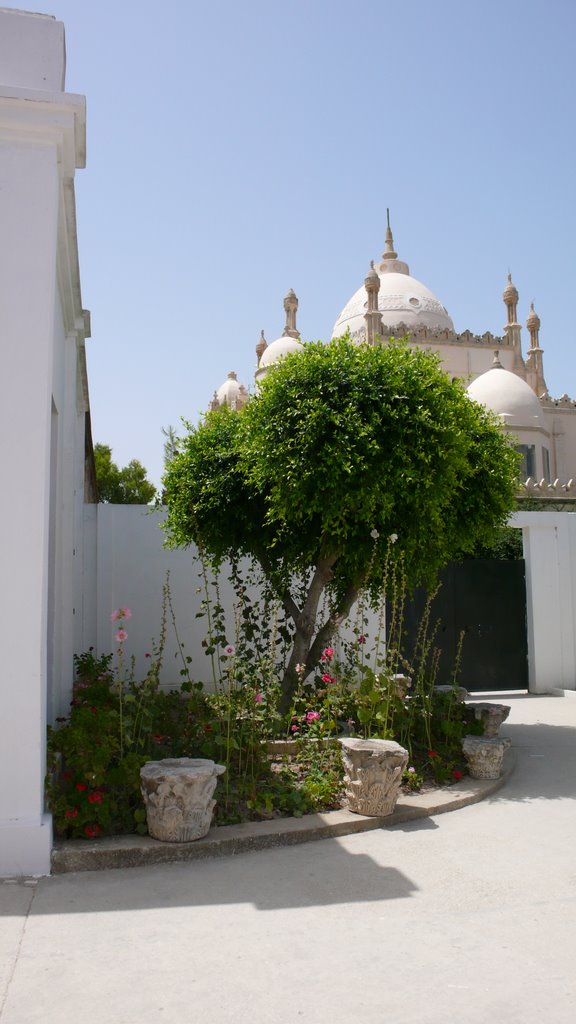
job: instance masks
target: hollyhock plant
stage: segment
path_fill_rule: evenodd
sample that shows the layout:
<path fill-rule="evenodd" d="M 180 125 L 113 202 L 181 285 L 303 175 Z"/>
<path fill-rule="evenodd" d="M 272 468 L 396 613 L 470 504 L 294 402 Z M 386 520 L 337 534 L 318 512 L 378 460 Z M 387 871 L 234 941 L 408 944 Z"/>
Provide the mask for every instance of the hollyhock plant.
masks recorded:
<path fill-rule="evenodd" d="M 129 620 L 132 616 L 132 612 L 130 608 L 126 607 L 120 607 L 112 612 L 111 619 L 113 622 L 125 619 L 125 620 Z"/>
<path fill-rule="evenodd" d="M 120 629 L 116 632 L 115 637 L 116 641 L 121 644 L 128 638 L 128 634 L 125 629 Z"/>

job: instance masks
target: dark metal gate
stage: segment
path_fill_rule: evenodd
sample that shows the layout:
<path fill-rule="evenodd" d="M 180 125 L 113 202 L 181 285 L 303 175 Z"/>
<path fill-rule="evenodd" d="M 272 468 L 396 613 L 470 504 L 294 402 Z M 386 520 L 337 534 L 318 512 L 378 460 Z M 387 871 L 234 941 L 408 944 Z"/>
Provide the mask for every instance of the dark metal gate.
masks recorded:
<path fill-rule="evenodd" d="M 448 565 L 440 574 L 441 587 L 432 604 L 430 619 L 431 628 L 440 620 L 433 645 L 441 651 L 437 683 L 446 683 L 451 681 L 460 634 L 464 633 L 459 684 L 472 691 L 489 690 L 528 689 L 525 567 L 524 560 L 513 560 L 471 560 Z M 410 661 L 426 602 L 426 591 L 418 589 L 406 606 L 402 646 Z"/>

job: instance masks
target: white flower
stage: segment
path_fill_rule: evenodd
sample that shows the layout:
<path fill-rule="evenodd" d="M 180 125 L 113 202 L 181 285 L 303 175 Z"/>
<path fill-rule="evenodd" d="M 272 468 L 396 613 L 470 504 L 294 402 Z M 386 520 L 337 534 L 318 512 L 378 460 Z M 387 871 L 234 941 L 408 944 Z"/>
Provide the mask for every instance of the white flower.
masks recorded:
<path fill-rule="evenodd" d="M 392 533 L 389 538 L 392 544 L 396 543 L 398 536 L 396 533 Z"/>
<path fill-rule="evenodd" d="M 373 540 L 377 540 L 379 537 L 379 532 L 375 529 L 373 529 L 370 534 L 370 535 Z"/>
<path fill-rule="evenodd" d="M 224 651 L 226 655 L 231 657 L 231 656 L 235 655 L 235 648 L 232 644 L 228 644 L 224 649 Z"/>

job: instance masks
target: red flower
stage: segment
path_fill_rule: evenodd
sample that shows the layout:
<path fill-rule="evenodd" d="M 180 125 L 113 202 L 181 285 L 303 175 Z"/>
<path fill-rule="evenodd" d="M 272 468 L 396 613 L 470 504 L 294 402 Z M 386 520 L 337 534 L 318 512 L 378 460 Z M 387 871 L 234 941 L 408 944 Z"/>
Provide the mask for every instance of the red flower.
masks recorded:
<path fill-rule="evenodd" d="M 462 771 L 457 770 L 453 770 L 452 775 L 454 779 L 458 780 L 462 779 L 463 775 Z"/>
<path fill-rule="evenodd" d="M 100 828 L 98 824 L 95 823 L 91 825 L 86 825 L 84 830 L 86 835 L 91 838 L 97 837 L 100 832 Z"/>
<path fill-rule="evenodd" d="M 87 788 L 85 784 L 83 783 L 77 783 L 75 789 L 79 792 L 84 792 Z"/>
<path fill-rule="evenodd" d="M 322 676 L 322 681 L 327 684 L 332 684 L 336 682 L 336 678 L 331 676 L 329 673 L 324 673 Z"/>
<path fill-rule="evenodd" d="M 103 799 L 104 794 L 99 790 L 95 790 L 94 792 L 88 795 L 88 801 L 93 804 L 101 804 Z"/>
<path fill-rule="evenodd" d="M 153 733 L 152 738 L 155 742 L 160 743 L 168 738 L 167 737 L 167 736 L 159 734 L 154 734 Z"/>
<path fill-rule="evenodd" d="M 366 637 L 363 635 L 359 635 L 357 639 L 357 643 L 360 644 L 365 644 L 366 642 Z"/>
<path fill-rule="evenodd" d="M 63 772 L 62 777 L 64 781 L 70 781 L 73 777 L 73 772 L 69 770 L 67 770 Z"/>
<path fill-rule="evenodd" d="M 73 818 L 77 817 L 79 812 L 77 808 L 73 808 L 71 809 L 67 809 L 65 813 L 65 817 L 69 818 Z"/>
<path fill-rule="evenodd" d="M 429 750 L 428 753 L 428 757 L 430 758 L 434 758 L 439 756 L 437 752 L 433 750 Z"/>

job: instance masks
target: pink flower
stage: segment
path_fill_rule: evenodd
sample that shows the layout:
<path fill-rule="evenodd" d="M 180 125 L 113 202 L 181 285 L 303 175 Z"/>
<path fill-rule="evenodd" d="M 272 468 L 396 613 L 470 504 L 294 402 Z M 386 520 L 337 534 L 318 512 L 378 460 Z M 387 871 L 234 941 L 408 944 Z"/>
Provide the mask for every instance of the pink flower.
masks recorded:
<path fill-rule="evenodd" d="M 364 635 L 360 635 L 359 637 L 358 635 L 357 642 L 359 644 L 365 644 L 366 642 L 366 638 Z"/>
<path fill-rule="evenodd" d="M 306 715 L 306 719 L 308 723 L 319 720 L 320 716 L 319 712 L 315 711 L 309 711 Z"/>
<path fill-rule="evenodd" d="M 112 612 L 111 618 L 112 621 L 117 621 L 123 619 L 129 620 L 132 616 L 131 608 L 125 607 L 121 607 Z"/>
<path fill-rule="evenodd" d="M 322 681 L 328 685 L 332 684 L 336 682 L 336 678 L 331 676 L 329 673 L 324 673 L 322 676 Z"/>
<path fill-rule="evenodd" d="M 329 660 L 333 657 L 334 653 L 334 649 L 332 647 L 328 646 L 329 647 L 326 647 L 323 653 L 324 657 Z"/>
<path fill-rule="evenodd" d="M 263 694 L 259 692 L 255 694 L 255 703 L 260 704 L 263 702 Z"/>
<path fill-rule="evenodd" d="M 228 657 L 234 656 L 236 652 L 235 649 L 234 645 L 230 644 L 229 644 L 224 648 L 224 652 Z"/>
<path fill-rule="evenodd" d="M 298 726 L 295 724 L 294 724 L 290 727 L 290 731 L 295 732 L 299 731 L 298 730 Z"/>
<path fill-rule="evenodd" d="M 128 636 L 127 632 L 123 629 L 119 629 L 115 634 L 115 638 L 118 643 L 122 643 L 126 640 Z"/>
<path fill-rule="evenodd" d="M 298 675 L 303 674 L 305 670 L 305 666 L 304 664 L 298 663 L 295 667 L 295 671 Z"/>

